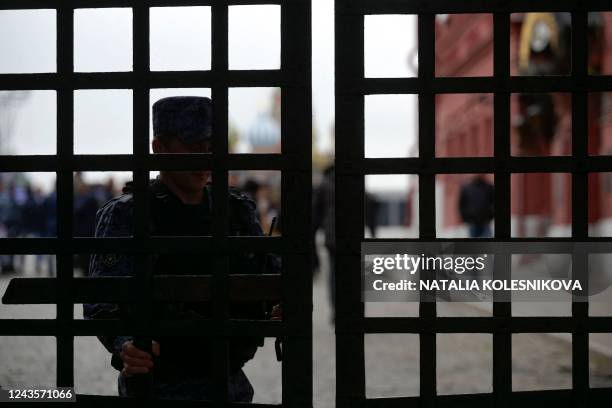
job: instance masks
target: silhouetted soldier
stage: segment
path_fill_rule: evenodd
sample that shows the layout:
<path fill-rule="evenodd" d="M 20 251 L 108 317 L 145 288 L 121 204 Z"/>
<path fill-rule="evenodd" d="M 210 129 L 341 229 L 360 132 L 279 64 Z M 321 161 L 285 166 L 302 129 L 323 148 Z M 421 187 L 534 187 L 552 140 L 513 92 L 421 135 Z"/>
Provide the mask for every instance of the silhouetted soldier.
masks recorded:
<path fill-rule="evenodd" d="M 111 364 L 121 372 L 119 376 L 119 393 L 123 396 L 135 396 L 135 380 L 153 376 L 149 383 L 154 398 L 209 400 L 213 397 L 213 354 L 222 350 L 213 350 L 211 337 L 168 336 L 154 337 L 150 353 L 145 351 L 148 345 L 136 347 L 134 336 L 98 336 L 112 356 Z M 149 196 L 151 236 L 211 236 L 212 211 L 210 171 L 197 171 L 161 171 L 158 178 L 150 181 Z M 172 97 L 159 100 L 153 106 L 154 153 L 209 153 L 211 148 L 212 126 L 211 99 L 200 97 Z M 242 336 L 229 338 L 228 397 L 230 401 L 251 402 L 254 390 L 241 367 L 254 356 L 257 348 L 263 344 L 263 338 Z M 134 208 L 133 185 L 130 181 L 123 189 L 123 194 L 107 202 L 97 213 L 96 237 L 133 236 L 133 214 Z M 230 235 L 262 236 L 263 232 L 257 219 L 255 202 L 230 187 L 229 202 Z M 164 254 L 153 256 L 153 274 L 212 274 L 211 257 L 195 254 Z M 212 318 L 212 306 L 210 302 L 156 302 L 153 317 L 164 319 Z M 92 255 L 89 271 L 90 276 L 124 276 L 133 274 L 133 256 L 117 254 Z M 251 254 L 237 254 L 230 258 L 230 273 L 280 273 L 279 259 L 270 255 Z M 265 311 L 263 302 L 230 303 L 230 318 L 247 319 L 280 318 L 280 307 Z M 112 303 L 84 304 L 84 315 L 86 319 L 116 318 L 123 315 L 123 310 Z"/>

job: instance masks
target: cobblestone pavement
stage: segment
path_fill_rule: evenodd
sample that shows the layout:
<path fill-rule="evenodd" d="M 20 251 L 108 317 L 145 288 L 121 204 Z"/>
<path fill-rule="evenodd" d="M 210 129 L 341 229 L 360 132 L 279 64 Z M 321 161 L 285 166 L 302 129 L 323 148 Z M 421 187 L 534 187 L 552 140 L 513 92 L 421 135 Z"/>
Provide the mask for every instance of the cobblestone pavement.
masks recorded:
<path fill-rule="evenodd" d="M 409 396 L 418 394 L 419 343 L 417 335 L 395 334 L 382 334 L 365 336 L 367 397 Z M 438 390 L 439 394 L 490 392 L 492 380 L 492 336 L 485 334 L 438 334 L 437 359 Z M 517 390 L 571 388 L 571 347 L 567 339 L 539 334 L 523 334 L 513 336 L 513 388 Z M 0 338 L 0 384 L 4 386 L 15 385 L 54 385 L 56 369 L 56 350 L 54 337 L 41 338 L 16 336 Z M 334 406 L 335 390 L 335 345 L 327 289 L 327 269 L 324 262 L 322 276 L 318 276 L 314 284 L 313 349 L 313 389 L 316 407 L 326 408 Z M 117 393 L 116 372 L 110 365 L 110 356 L 94 337 L 77 337 L 75 341 L 75 385 L 78 393 L 113 395 Z M 245 370 L 255 389 L 255 402 L 279 402 L 281 398 L 281 365 L 275 359 L 273 339 L 267 339 L 265 346 L 258 352 L 255 359 L 247 364 Z M 38 305 L 20 306 L 0 305 L 0 318 L 55 318 L 55 306 Z M 591 386 L 612 386 L 612 359 L 593 352 L 590 359 L 591 371 Z M 367 304 L 366 311 L 367 316 L 410 316 L 416 313 L 415 305 L 396 303 Z M 487 310 L 459 304 L 439 306 L 439 314 L 450 316 L 477 316 L 491 314 Z M 0 294 L 4 294 L 9 278 L 13 276 L 0 276 Z M 82 305 L 75 305 L 75 317 L 82 318 Z M 36 276 L 28 271 L 27 276 Z"/>

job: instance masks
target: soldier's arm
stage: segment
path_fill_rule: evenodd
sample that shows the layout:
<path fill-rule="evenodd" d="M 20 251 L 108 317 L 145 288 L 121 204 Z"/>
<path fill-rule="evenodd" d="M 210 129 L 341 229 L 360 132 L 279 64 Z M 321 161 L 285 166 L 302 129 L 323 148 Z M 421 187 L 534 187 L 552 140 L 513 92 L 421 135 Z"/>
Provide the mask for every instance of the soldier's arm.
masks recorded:
<path fill-rule="evenodd" d="M 96 213 L 96 222 L 95 237 L 127 237 L 133 235 L 133 209 L 132 202 L 124 198 L 112 199 Z M 133 256 L 125 254 L 93 254 L 90 260 L 89 271 L 89 277 L 120 276 L 128 276 L 133 274 Z M 86 303 L 83 307 L 84 318 L 88 320 L 93 319 L 116 319 L 121 317 L 119 305 L 112 303 Z M 97 337 L 107 350 L 113 354 L 113 367 L 120 369 L 118 359 L 123 343 L 132 339 L 132 336 L 112 336 L 101 335 Z"/>
<path fill-rule="evenodd" d="M 238 230 L 238 235 L 257 236 L 262 236 L 266 235 L 262 228 L 257 216 L 257 211 L 255 202 L 245 196 L 239 196 L 234 202 L 234 209 L 230 215 L 237 218 Z M 280 258 L 274 254 L 263 254 L 263 257 L 255 257 L 260 259 L 255 267 L 260 269 L 254 273 L 279 274 L 281 270 Z M 237 223 L 231 223 L 234 225 Z"/>
<path fill-rule="evenodd" d="M 237 217 L 240 222 L 240 235 L 257 236 L 262 236 L 266 235 L 263 230 L 258 220 L 256 205 L 254 201 L 243 196 L 240 200 L 236 200 L 236 208 L 231 215 Z M 244 271 L 246 273 L 281 274 L 281 260 L 278 255 L 269 253 L 263 254 L 250 254 L 254 257 L 248 263 L 250 271 Z M 277 302 L 262 302 L 267 316 L 271 316 L 272 308 Z"/>

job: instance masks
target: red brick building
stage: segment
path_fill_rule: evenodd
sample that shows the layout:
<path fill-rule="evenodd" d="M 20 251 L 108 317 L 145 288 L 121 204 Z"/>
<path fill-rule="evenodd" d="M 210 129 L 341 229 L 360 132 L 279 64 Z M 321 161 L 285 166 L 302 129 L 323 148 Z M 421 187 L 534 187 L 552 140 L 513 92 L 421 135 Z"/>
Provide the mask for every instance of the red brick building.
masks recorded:
<path fill-rule="evenodd" d="M 514 156 L 562 156 L 571 154 L 571 95 L 562 93 L 548 94 L 513 94 L 511 98 L 511 151 Z M 512 236 L 569 236 L 571 232 L 571 174 L 513 174 L 511 185 Z M 511 15 L 510 67 L 512 75 L 568 75 L 570 65 L 570 13 L 528 13 Z M 488 156 L 493 155 L 493 94 L 443 94 L 436 97 L 436 153 L 437 157 Z M 493 23 L 491 14 L 438 16 L 436 24 L 436 76 L 491 76 L 493 69 Z M 458 213 L 458 198 L 461 187 L 472 175 L 439 175 L 437 181 L 437 227 L 439 236 L 468 236 Z M 590 155 L 612 154 L 612 94 L 589 94 L 589 119 L 588 142 Z M 589 71 L 592 75 L 612 73 L 612 13 L 593 13 L 589 18 Z M 591 174 L 589 181 L 589 219 L 592 235 L 612 235 L 612 177 L 608 174 Z M 493 175 L 488 175 L 489 181 L 494 182 Z"/>

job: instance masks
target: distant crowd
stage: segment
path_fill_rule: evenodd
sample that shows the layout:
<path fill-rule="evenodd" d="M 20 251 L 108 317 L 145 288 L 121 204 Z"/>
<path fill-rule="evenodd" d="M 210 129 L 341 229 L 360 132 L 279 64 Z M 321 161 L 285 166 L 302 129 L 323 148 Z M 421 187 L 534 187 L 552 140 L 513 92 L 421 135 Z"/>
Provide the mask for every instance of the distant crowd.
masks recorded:
<path fill-rule="evenodd" d="M 27 179 L 18 178 L 8 180 L 0 179 L 0 238 L 26 238 L 55 237 L 57 233 L 57 207 L 56 190 L 45 194 L 42 189 L 34 185 Z M 119 192 L 115 190 L 112 178 L 106 184 L 88 184 L 83 181 L 81 174 L 76 173 L 74 181 L 73 222 L 73 236 L 88 237 L 94 234 L 96 212 L 103 203 Z M 21 272 L 24 267 L 25 257 L 11 254 L 0 255 L 0 271 L 4 273 Z M 37 255 L 34 267 L 37 274 L 42 274 L 44 268 L 49 275 L 55 275 L 55 262 L 54 257 L 47 255 Z M 86 270 L 86 258 L 75 256 L 76 267 L 82 270 Z"/>
<path fill-rule="evenodd" d="M 41 188 L 33 184 L 26 178 L 0 179 L 0 238 L 26 238 L 53 237 L 57 236 L 57 196 L 55 191 L 45 193 Z M 117 186 L 112 177 L 102 183 L 87 183 L 80 172 L 74 175 L 73 222 L 73 237 L 93 237 L 95 232 L 95 219 L 97 210 L 111 198 L 121 194 L 121 186 Z M 244 178 L 231 180 L 244 193 L 248 195 L 257 203 L 258 215 L 264 231 L 268 234 L 273 226 L 275 236 L 280 233 L 280 190 L 260 179 Z M 0 274 L 21 273 L 25 267 L 25 257 L 21 255 L 0 254 Z M 55 277 L 55 257 L 51 255 L 35 255 L 34 272 L 39 275 L 45 274 Z M 87 275 L 89 254 L 75 255 L 75 267 L 81 275 Z M 271 223 L 276 217 L 275 226 Z"/>

